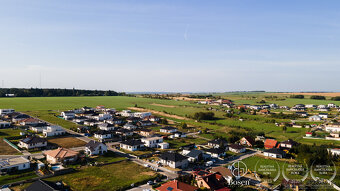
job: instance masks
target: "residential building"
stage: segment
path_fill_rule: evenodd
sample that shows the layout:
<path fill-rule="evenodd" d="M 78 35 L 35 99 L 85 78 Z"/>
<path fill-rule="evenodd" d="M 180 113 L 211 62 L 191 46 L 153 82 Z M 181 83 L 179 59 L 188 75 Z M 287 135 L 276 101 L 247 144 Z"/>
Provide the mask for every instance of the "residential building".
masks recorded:
<path fill-rule="evenodd" d="M 0 109 L 0 115 L 5 115 L 10 114 L 15 112 L 15 110 L 13 109 Z"/>
<path fill-rule="evenodd" d="M 116 129 L 115 125 L 106 123 L 102 123 L 98 125 L 98 127 L 100 130 L 107 131 L 111 131 Z"/>
<path fill-rule="evenodd" d="M 229 147 L 229 151 L 236 153 L 242 153 L 246 151 L 246 148 L 241 145 L 237 144 L 230 144 Z"/>
<path fill-rule="evenodd" d="M 336 156 L 340 156 L 340 148 L 329 148 L 328 151 L 329 152 L 333 155 Z"/>
<path fill-rule="evenodd" d="M 298 145 L 299 143 L 291 139 L 286 140 L 288 141 L 284 141 L 279 144 L 280 146 L 280 148 L 285 149 L 289 149 L 293 148 L 293 147 Z"/>
<path fill-rule="evenodd" d="M 137 126 L 130 122 L 126 123 L 123 127 L 125 129 L 129 130 L 133 130 L 137 129 Z"/>
<path fill-rule="evenodd" d="M 61 116 L 66 120 L 71 120 L 75 118 L 75 112 L 73 111 L 63 111 L 62 113 L 61 111 Z"/>
<path fill-rule="evenodd" d="M 306 112 L 295 112 L 295 114 L 300 116 L 303 117 L 307 117 L 308 115 L 308 113 Z"/>
<path fill-rule="evenodd" d="M 12 157 L 10 158 L 4 158 L 0 159 L 0 171 L 11 171 L 15 169 L 16 170 L 22 170 L 29 169 L 30 167 L 30 162 L 27 158 L 23 157 Z"/>
<path fill-rule="evenodd" d="M 160 142 L 161 143 L 163 142 L 163 138 L 161 137 L 149 137 L 147 138 L 142 138 L 141 140 L 144 144 L 146 147 L 153 148 L 157 148 Z"/>
<path fill-rule="evenodd" d="M 187 157 L 188 157 L 188 161 L 190 162 L 194 162 L 202 160 L 208 157 L 204 157 L 206 156 L 202 150 L 197 150 L 193 149 L 195 150 L 191 150 L 187 152 L 184 151 L 182 154 Z"/>
<path fill-rule="evenodd" d="M 38 179 L 38 180 L 29 185 L 28 187 L 23 190 L 24 191 L 66 191 L 71 190 L 66 186 L 60 181 L 58 182 L 53 182 L 40 179 Z"/>
<path fill-rule="evenodd" d="M 112 137 L 113 132 L 111 131 L 100 130 L 94 133 L 94 137 L 100 140 L 100 142 L 102 142 L 106 140 L 107 139 L 113 138 Z"/>
<path fill-rule="evenodd" d="M 139 132 L 139 135 L 146 137 L 151 136 L 154 132 L 150 129 L 141 129 L 137 132 Z"/>
<path fill-rule="evenodd" d="M 278 142 L 276 140 L 272 139 L 266 139 L 264 143 L 265 150 L 266 149 L 276 148 L 278 144 Z"/>
<path fill-rule="evenodd" d="M 58 148 L 58 149 L 46 151 L 44 153 L 46 156 L 46 160 L 51 164 L 61 163 L 65 164 L 72 163 L 76 162 L 78 158 L 78 152 L 65 148 Z"/>
<path fill-rule="evenodd" d="M 88 155 L 101 155 L 106 153 L 107 151 L 107 146 L 103 143 L 92 140 L 86 144 L 85 147 L 85 153 Z"/>
<path fill-rule="evenodd" d="M 209 170 L 212 173 L 220 173 L 224 178 L 227 182 L 229 185 L 233 179 L 233 175 L 230 169 L 227 168 L 222 166 L 217 166 L 219 167 L 215 167 Z"/>
<path fill-rule="evenodd" d="M 161 187 L 156 188 L 157 191 L 198 191 L 199 188 L 179 181 L 178 180 L 174 180 L 165 183 L 160 186 Z"/>
<path fill-rule="evenodd" d="M 168 126 L 166 127 L 164 127 L 160 129 L 160 132 L 165 133 L 173 133 L 177 132 L 178 129 L 174 127 Z"/>
<path fill-rule="evenodd" d="M 221 145 L 225 147 L 229 146 L 228 145 L 228 142 L 226 140 L 222 139 L 215 139 L 213 140 L 212 140 L 208 142 L 208 146 L 215 148 L 219 148 Z"/>
<path fill-rule="evenodd" d="M 134 112 L 134 117 L 142 118 L 142 119 L 146 117 L 148 117 L 152 115 L 151 112 L 136 112 L 135 114 Z"/>
<path fill-rule="evenodd" d="M 323 118 L 318 115 L 314 115 L 310 117 L 309 116 L 309 121 L 321 121 L 322 119 Z"/>
<path fill-rule="evenodd" d="M 220 158 L 224 156 L 225 156 L 225 149 L 221 148 L 212 148 L 205 150 L 206 153 L 212 157 L 210 158 Z"/>
<path fill-rule="evenodd" d="M 144 148 L 144 143 L 139 140 L 127 140 L 129 141 L 124 141 L 120 143 L 120 147 L 123 149 L 131 151 L 135 151 L 140 150 Z"/>
<path fill-rule="evenodd" d="M 284 158 L 286 154 L 285 152 L 280 149 L 276 148 L 270 148 L 272 149 L 268 149 L 264 151 L 263 150 L 263 155 L 267 157 L 278 158 Z"/>
<path fill-rule="evenodd" d="M 182 169 L 188 167 L 188 157 L 186 157 L 180 154 L 176 153 L 165 152 L 159 157 L 160 159 L 161 164 L 166 165 L 172 168 L 180 168 Z"/>
<path fill-rule="evenodd" d="M 331 123 L 333 124 L 328 124 L 325 126 L 325 130 L 329 132 L 333 132 L 336 133 L 336 132 L 340 132 L 340 123 Z"/>
<path fill-rule="evenodd" d="M 62 127 L 58 126 L 47 126 L 47 128 L 43 130 L 43 135 L 46 137 L 56 136 L 65 135 L 66 133 L 66 132 Z"/>
<path fill-rule="evenodd" d="M 47 146 L 47 140 L 45 138 L 41 138 L 36 136 L 30 136 L 25 138 L 21 140 L 20 139 L 18 146 L 21 148 L 31 149 L 38 148 L 42 148 Z"/>
<path fill-rule="evenodd" d="M 226 181 L 222 175 L 218 172 L 214 173 L 209 173 L 211 172 L 200 170 L 202 171 L 197 171 L 193 172 L 193 175 L 196 181 L 197 186 L 201 188 L 203 187 L 209 189 L 207 190 L 216 191 L 222 190 L 225 191 L 230 191 L 230 189 L 229 189 L 224 186 L 226 182 Z"/>
<path fill-rule="evenodd" d="M 11 127 L 11 122 L 5 121 L 0 120 L 0 129 L 3 128 L 7 128 Z"/>
<path fill-rule="evenodd" d="M 328 118 L 328 114 L 326 113 L 319 113 L 319 116 L 323 119 L 327 119 Z"/>
<path fill-rule="evenodd" d="M 31 118 L 28 118 L 24 119 L 20 121 L 20 125 L 27 126 L 25 125 L 30 126 L 28 125 L 32 126 L 35 126 L 39 124 L 41 122 L 37 119 Z"/>
<path fill-rule="evenodd" d="M 255 141 L 254 138 L 247 136 L 242 138 L 241 138 L 239 142 L 240 142 L 240 144 L 245 146 L 252 147 L 255 145 Z"/>

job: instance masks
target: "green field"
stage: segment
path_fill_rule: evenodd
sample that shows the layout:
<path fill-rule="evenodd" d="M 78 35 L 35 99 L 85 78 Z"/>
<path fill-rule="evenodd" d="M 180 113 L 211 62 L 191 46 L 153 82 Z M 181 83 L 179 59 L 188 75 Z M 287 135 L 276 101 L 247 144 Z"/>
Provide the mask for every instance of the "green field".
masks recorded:
<path fill-rule="evenodd" d="M 21 173 L 10 175 L 8 175 L 0 176 L 0 186 L 3 185 L 24 180 L 27 180 L 33 178 L 38 177 L 38 175 L 36 175 L 34 171 L 29 172 Z"/>
<path fill-rule="evenodd" d="M 124 190 L 128 187 L 133 183 L 144 182 L 150 179 L 155 178 L 155 173 L 150 170 L 132 162 L 121 162 L 109 165 L 105 165 L 100 167 L 88 167 L 80 170 L 74 173 L 49 178 L 46 180 L 55 181 L 59 181 L 61 180 L 71 187 L 72 190 L 82 191 L 89 190 L 104 190 L 111 191 L 120 190 Z"/>

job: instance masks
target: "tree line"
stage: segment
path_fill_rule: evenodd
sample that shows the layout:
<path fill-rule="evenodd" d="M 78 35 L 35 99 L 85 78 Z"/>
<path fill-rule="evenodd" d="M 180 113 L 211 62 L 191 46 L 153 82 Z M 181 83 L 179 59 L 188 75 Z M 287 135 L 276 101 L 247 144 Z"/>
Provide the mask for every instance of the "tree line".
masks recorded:
<path fill-rule="evenodd" d="M 70 89 L 52 89 L 32 88 L 27 89 L 23 88 L 1 88 L 0 91 L 0 97 L 13 97 L 11 96 L 20 97 L 52 97 L 73 96 L 114 96 L 125 95 L 125 93 L 119 93 L 114 91 L 108 90 L 90 90 Z"/>

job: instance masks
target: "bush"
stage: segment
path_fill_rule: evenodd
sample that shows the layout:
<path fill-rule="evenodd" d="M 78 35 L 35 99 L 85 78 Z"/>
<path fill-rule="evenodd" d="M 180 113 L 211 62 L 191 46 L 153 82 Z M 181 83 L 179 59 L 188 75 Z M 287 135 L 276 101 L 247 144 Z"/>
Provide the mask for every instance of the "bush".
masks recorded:
<path fill-rule="evenodd" d="M 322 100 L 326 100 L 325 96 L 322 96 L 314 95 L 309 98 L 311 99 Z"/>
<path fill-rule="evenodd" d="M 340 96 L 335 96 L 337 97 L 332 97 L 331 100 L 336 101 L 340 101 Z"/>
<path fill-rule="evenodd" d="M 304 99 L 304 95 L 291 95 L 290 98 L 300 99 Z"/>
<path fill-rule="evenodd" d="M 194 119 L 199 120 L 213 120 L 214 118 L 214 113 L 212 112 L 196 112 L 193 117 Z"/>

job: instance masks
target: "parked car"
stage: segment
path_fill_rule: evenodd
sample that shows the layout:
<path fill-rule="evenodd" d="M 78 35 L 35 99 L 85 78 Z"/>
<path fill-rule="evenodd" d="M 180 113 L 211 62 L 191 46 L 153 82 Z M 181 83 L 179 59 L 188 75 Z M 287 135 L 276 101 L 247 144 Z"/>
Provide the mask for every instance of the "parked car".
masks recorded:
<path fill-rule="evenodd" d="M 148 181 L 147 184 L 149 185 L 153 185 L 155 183 L 152 181 Z"/>
<path fill-rule="evenodd" d="M 210 166 L 213 165 L 213 161 L 208 161 L 207 163 L 206 161 L 206 166 Z"/>

